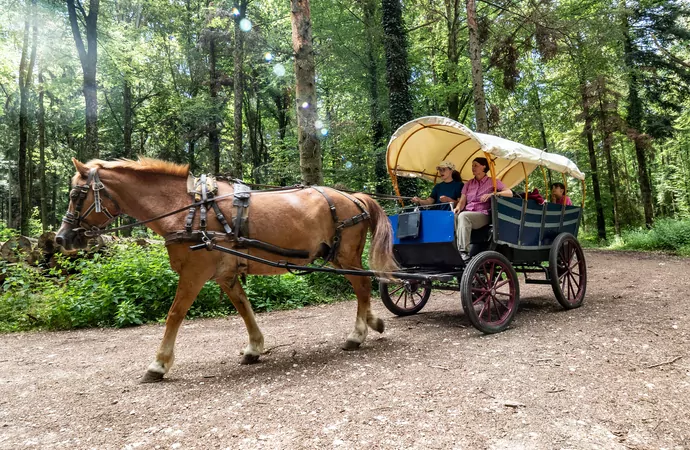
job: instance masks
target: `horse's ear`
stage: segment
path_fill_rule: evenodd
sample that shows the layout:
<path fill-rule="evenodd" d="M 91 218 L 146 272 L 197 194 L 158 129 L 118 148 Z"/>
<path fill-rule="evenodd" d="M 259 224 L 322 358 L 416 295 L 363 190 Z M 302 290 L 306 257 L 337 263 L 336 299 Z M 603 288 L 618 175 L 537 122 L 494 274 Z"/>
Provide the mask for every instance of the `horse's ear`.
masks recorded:
<path fill-rule="evenodd" d="M 75 158 L 72 158 L 72 161 L 78 173 L 83 176 L 87 176 L 89 171 L 88 167 L 79 161 Z"/>

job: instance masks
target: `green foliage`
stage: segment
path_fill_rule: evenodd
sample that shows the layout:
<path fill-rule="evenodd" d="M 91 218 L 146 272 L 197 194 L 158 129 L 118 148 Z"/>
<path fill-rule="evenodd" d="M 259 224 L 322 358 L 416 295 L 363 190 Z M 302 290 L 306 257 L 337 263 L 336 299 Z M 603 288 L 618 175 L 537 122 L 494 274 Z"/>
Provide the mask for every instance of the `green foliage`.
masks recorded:
<path fill-rule="evenodd" d="M 666 251 L 686 256 L 690 256 L 690 220 L 678 220 L 662 219 L 656 221 L 651 230 L 642 229 L 630 231 L 623 233 L 621 240 L 620 248 L 629 249 L 650 251 L 659 250 Z"/>
<path fill-rule="evenodd" d="M 10 228 L 8 228 L 5 222 L 0 221 L 0 242 L 3 242 L 19 234 L 17 230 Z"/>
<path fill-rule="evenodd" d="M 35 268 L 19 264 L 11 265 L 0 261 L 0 272 L 5 278 L 0 291 L 0 331 L 13 331 L 37 328 L 52 329 L 65 329 L 108 326 L 123 327 L 164 320 L 171 305 L 176 291 L 178 276 L 170 269 L 167 254 L 163 246 L 155 245 L 145 248 L 126 242 L 110 248 L 106 254 L 94 254 L 90 260 L 87 256 L 74 260 L 58 257 L 58 266 L 50 271 L 50 277 L 45 277 Z M 345 298 L 352 293 L 349 283 L 342 277 L 331 274 L 314 274 L 304 277 L 288 274 L 273 277 L 249 276 L 244 288 L 255 310 L 262 311 L 300 307 L 310 304 L 323 303 Z M 216 283 L 207 283 L 188 312 L 188 317 L 215 317 L 228 315 L 233 308 Z"/>

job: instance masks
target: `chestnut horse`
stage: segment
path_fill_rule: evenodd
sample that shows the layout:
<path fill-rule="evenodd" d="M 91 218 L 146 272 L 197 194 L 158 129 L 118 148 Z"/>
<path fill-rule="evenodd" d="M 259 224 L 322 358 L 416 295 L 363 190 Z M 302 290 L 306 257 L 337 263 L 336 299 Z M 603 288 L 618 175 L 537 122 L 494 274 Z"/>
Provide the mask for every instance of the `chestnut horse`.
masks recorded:
<path fill-rule="evenodd" d="M 77 172 L 73 179 L 68 212 L 57 235 L 57 242 L 66 248 L 81 247 L 85 244 L 85 230 L 104 229 L 118 214 L 126 214 L 141 222 L 181 208 L 192 203 L 187 191 L 188 167 L 141 157 L 138 161 L 122 160 L 110 162 L 94 160 L 85 164 L 73 159 Z M 167 247 L 171 268 L 180 275 L 176 294 L 167 316 L 164 335 L 157 353 L 141 382 L 161 381 L 173 364 L 175 340 L 181 323 L 205 282 L 212 279 L 219 284 L 241 316 L 247 328 L 249 343 L 243 351 L 242 364 L 257 362 L 264 349 L 264 338 L 258 326 L 251 306 L 238 278 L 240 273 L 267 275 L 285 273 L 285 269 L 274 267 L 216 251 L 191 251 L 189 242 L 168 243 Z M 285 260 L 302 265 L 314 260 L 333 244 L 335 228 L 327 200 L 322 194 L 311 188 L 297 188 L 285 191 L 252 193 L 248 214 L 249 237 L 287 249 L 296 249 L 308 252 L 307 259 L 291 259 L 258 249 L 246 250 L 249 254 L 273 261 Z M 343 229 L 339 248 L 331 264 L 337 268 L 362 268 L 361 259 L 368 229 L 372 231 L 370 265 L 372 270 L 386 272 L 397 268 L 392 252 L 392 228 L 384 212 L 377 202 L 364 194 L 354 194 L 369 212 L 369 219 Z M 343 349 L 357 349 L 367 337 L 368 326 L 381 333 L 385 323 L 370 310 L 370 277 L 345 275 L 353 287 L 358 300 L 354 330 L 348 336 Z M 187 209 L 180 212 L 148 223 L 148 227 L 161 236 L 184 229 Z M 353 217 L 363 211 L 343 193 L 325 187 L 341 218 Z M 218 200 L 217 204 L 230 223 L 234 213 L 232 195 L 226 200 Z M 223 233 L 223 228 L 213 214 L 209 214 L 207 230 Z M 233 193 L 233 185 L 219 181 L 217 197 Z M 199 214 L 195 214 L 194 230 L 199 230 Z M 233 240 L 218 242 L 232 249 Z"/>

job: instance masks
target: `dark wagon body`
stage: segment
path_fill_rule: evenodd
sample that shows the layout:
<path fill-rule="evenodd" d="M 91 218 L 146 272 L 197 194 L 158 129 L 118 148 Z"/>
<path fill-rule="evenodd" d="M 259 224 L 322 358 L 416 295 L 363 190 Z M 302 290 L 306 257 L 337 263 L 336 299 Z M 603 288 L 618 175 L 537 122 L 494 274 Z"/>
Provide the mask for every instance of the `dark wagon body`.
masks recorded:
<path fill-rule="evenodd" d="M 455 236 L 455 214 L 451 211 L 414 209 L 389 217 L 395 233 L 394 252 L 405 273 L 426 275 L 426 279 L 400 277 L 397 281 L 381 281 L 382 301 L 391 312 L 400 315 L 414 314 L 424 307 L 433 288 L 460 291 L 464 311 L 474 326 L 487 333 L 499 332 L 509 326 L 519 306 L 519 284 L 516 273 L 524 273 L 526 283 L 550 285 L 559 303 L 567 309 L 579 307 L 584 299 L 587 278 L 585 258 L 577 237 L 583 208 L 546 202 L 541 204 L 525 196 L 509 198 L 493 196 L 490 225 L 472 232 L 471 260 L 465 265 L 458 251 Z M 430 116 L 416 119 L 400 127 L 390 140 L 386 157 L 389 173 L 396 189 L 398 176 L 422 178 L 434 182 L 439 182 L 435 167 L 442 160 L 453 162 L 464 181 L 472 178 L 471 163 L 476 156 L 488 159 L 495 192 L 497 179 L 510 189 L 524 181 L 527 192 L 529 174 L 540 166 L 547 185 L 545 168 L 562 173 L 565 184 L 567 175 L 584 181 L 584 176 L 572 161 L 561 155 L 552 154 L 498 137 L 472 132 L 463 125 L 444 117 Z"/>

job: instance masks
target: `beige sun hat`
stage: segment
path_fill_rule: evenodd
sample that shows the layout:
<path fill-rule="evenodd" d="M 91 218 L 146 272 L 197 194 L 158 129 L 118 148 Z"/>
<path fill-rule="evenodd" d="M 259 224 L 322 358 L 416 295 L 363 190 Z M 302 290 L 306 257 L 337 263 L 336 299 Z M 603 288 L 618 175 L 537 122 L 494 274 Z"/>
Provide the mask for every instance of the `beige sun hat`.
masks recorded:
<path fill-rule="evenodd" d="M 445 160 L 447 161 L 443 161 L 437 165 L 437 169 L 443 168 L 447 168 L 451 170 L 455 170 L 455 165 L 453 162 L 449 161 Z"/>

